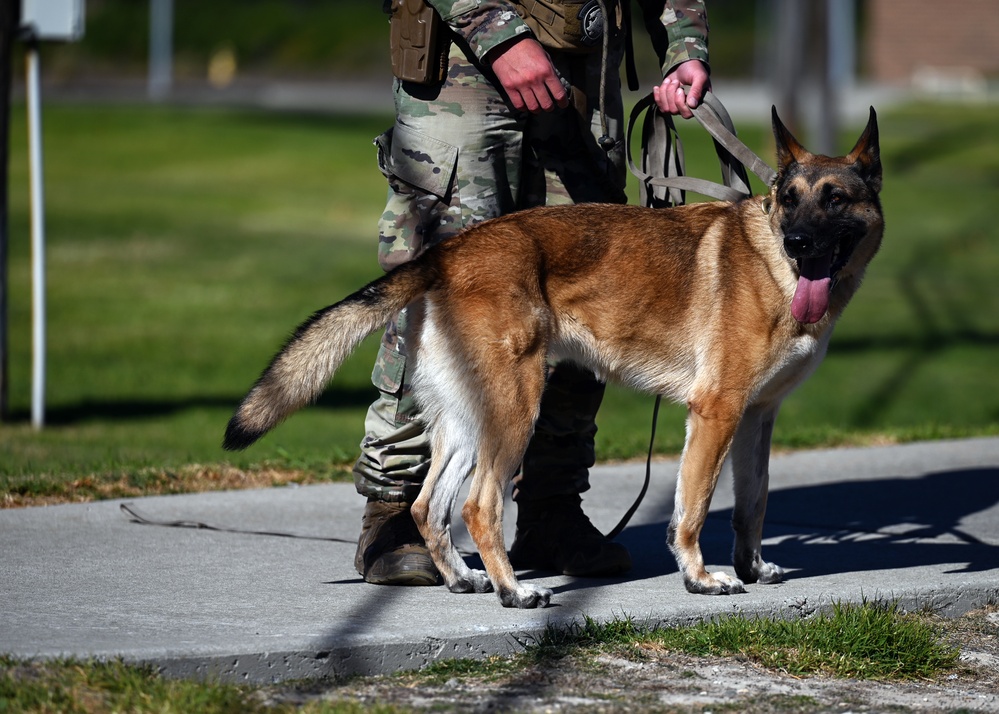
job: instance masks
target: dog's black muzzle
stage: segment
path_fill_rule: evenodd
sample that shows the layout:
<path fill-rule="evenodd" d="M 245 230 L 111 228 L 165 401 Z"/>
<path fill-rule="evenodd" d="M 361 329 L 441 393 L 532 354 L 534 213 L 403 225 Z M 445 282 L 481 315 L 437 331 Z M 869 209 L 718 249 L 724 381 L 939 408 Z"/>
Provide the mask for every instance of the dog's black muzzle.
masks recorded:
<path fill-rule="evenodd" d="M 796 259 L 804 259 L 813 258 L 829 254 L 836 249 L 838 242 L 835 236 L 825 235 L 814 229 L 807 227 L 796 226 L 786 231 L 783 239 L 785 251 L 789 257 Z"/>
<path fill-rule="evenodd" d="M 805 232 L 794 232 L 785 234 L 784 239 L 784 247 L 787 254 L 792 258 L 798 259 L 813 257 L 823 252 L 816 250 L 816 242 L 812 234 Z"/>
<path fill-rule="evenodd" d="M 830 256 L 830 276 L 835 279 L 840 270 L 846 266 L 861 236 L 853 235 L 849 230 L 843 230 L 837 233 L 821 235 L 816 231 L 797 228 L 793 228 L 785 233 L 783 242 L 785 251 L 789 257 L 797 261 L 800 268 L 802 261 Z"/>

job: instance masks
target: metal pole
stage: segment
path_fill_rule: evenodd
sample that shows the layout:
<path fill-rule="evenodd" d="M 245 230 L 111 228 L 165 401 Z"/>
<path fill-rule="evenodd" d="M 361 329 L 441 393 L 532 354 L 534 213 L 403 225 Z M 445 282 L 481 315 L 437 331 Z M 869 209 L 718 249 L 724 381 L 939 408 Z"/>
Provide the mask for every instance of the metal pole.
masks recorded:
<path fill-rule="evenodd" d="M 833 7 L 837 0 L 824 0 L 814 6 L 815 13 L 814 24 L 816 49 L 815 58 L 815 71 L 818 90 L 818 111 L 811 116 L 813 124 L 811 140 L 814 152 L 831 156 L 836 155 L 836 133 L 838 108 L 832 78 L 831 58 L 833 54 L 830 19 L 833 13 Z"/>
<path fill-rule="evenodd" d="M 6 421 L 9 415 L 8 326 L 8 266 L 9 222 L 8 218 L 9 200 L 9 135 L 11 68 L 13 56 L 13 44 L 20 21 L 20 2 L 5 2 L 0 4 L 0 421 Z"/>
<path fill-rule="evenodd" d="M 852 89 L 856 76 L 856 0 L 837 0 L 829 4 L 830 74 L 834 86 L 839 89 Z"/>
<path fill-rule="evenodd" d="M 808 6 L 800 0 L 777 0 L 777 14 L 775 20 L 776 47 L 774 69 L 777 99 L 777 108 L 783 122 L 789 129 L 800 137 L 800 121 L 801 111 L 799 91 L 803 82 L 805 59 L 805 39 Z"/>
<path fill-rule="evenodd" d="M 173 0 L 150 0 L 150 27 L 148 91 L 150 99 L 158 100 L 165 98 L 170 92 L 172 84 Z"/>
<path fill-rule="evenodd" d="M 44 199 L 41 124 L 39 55 L 37 43 L 28 43 L 26 70 L 26 85 L 28 120 L 30 180 L 32 291 L 33 302 L 32 339 L 33 350 L 32 369 L 32 393 L 31 419 L 33 428 L 40 429 L 44 426 L 45 368 L 46 355 L 45 261 Z"/>

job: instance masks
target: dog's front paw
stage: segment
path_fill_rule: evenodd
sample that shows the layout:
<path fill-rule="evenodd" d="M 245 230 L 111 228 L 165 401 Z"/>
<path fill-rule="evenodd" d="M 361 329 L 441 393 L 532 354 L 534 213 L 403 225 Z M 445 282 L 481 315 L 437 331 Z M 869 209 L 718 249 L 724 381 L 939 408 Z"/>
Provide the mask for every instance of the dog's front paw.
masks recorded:
<path fill-rule="evenodd" d="M 685 586 L 688 592 L 695 594 L 714 595 L 725 595 L 746 593 L 743 581 L 739 579 L 720 572 L 716 573 L 705 573 L 706 577 L 701 579 L 685 579 Z"/>
<path fill-rule="evenodd" d="M 485 571 L 470 569 L 461 575 L 452 583 L 448 583 L 449 590 L 454 593 L 485 593 L 492 592 L 493 588 L 492 584 Z"/>
<path fill-rule="evenodd" d="M 553 593 L 550 589 L 524 584 L 520 584 L 514 589 L 501 589 L 498 594 L 502 605 L 506 607 L 514 607 L 524 609 L 546 607 L 549 603 Z"/>

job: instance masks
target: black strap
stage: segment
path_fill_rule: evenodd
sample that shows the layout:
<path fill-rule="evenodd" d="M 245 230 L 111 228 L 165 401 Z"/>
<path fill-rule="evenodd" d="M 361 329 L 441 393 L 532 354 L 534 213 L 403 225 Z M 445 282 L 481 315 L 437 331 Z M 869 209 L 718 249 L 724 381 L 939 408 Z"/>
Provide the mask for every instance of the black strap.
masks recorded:
<path fill-rule="evenodd" d="M 627 84 L 630 91 L 637 91 L 640 87 L 635 58 L 633 39 L 633 31 L 631 9 L 631 4 L 630 0 L 624 0 L 621 4 L 623 23 L 623 27 L 625 34 L 625 65 Z M 605 17 L 605 28 L 607 25 L 608 21 Z"/>
<path fill-rule="evenodd" d="M 183 520 L 168 521 L 151 519 L 139 513 L 131 503 L 123 503 L 119 505 L 121 511 L 129 516 L 131 521 L 138 524 L 155 526 L 199 529 L 232 533 L 313 540 L 350 543 L 356 544 L 357 540 L 352 540 L 329 537 L 312 536 L 276 531 L 261 531 L 210 525 L 202 522 Z"/>
<path fill-rule="evenodd" d="M 654 442 L 660 405 L 661 405 L 661 396 L 657 395 L 655 401 L 652 420 L 650 443 L 647 458 L 645 479 L 639 494 L 635 501 L 619 522 L 606 536 L 607 540 L 612 540 L 622 532 L 634 514 L 647 493 L 651 478 L 651 463 L 653 455 Z"/>

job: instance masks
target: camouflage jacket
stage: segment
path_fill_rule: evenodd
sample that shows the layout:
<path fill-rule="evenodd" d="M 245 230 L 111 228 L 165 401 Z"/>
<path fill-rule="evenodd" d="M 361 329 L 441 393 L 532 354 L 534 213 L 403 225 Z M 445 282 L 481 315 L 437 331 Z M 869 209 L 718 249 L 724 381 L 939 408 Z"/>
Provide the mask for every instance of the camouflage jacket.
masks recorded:
<path fill-rule="evenodd" d="M 691 59 L 708 60 L 708 29 L 705 0 L 638 0 L 656 51 L 662 63 L 663 76 L 678 64 Z M 508 0 L 427 0 L 438 12 L 451 29 L 464 40 L 479 59 L 484 59 L 492 49 L 517 36 L 530 33 L 529 29 L 517 13 L 514 4 Z"/>

